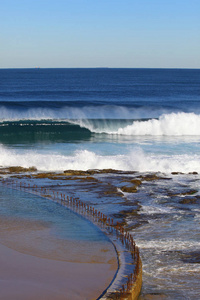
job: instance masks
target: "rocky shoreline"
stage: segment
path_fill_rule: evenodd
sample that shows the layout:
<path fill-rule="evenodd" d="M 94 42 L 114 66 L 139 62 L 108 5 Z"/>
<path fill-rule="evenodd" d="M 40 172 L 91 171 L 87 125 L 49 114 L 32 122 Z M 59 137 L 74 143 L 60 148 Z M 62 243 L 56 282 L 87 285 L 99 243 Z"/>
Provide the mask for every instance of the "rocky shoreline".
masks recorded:
<path fill-rule="evenodd" d="M 38 179 L 48 179 L 54 181 L 59 181 L 66 182 L 74 181 L 81 185 L 85 183 L 85 187 L 89 185 L 89 189 L 101 189 L 98 192 L 99 196 L 105 197 L 122 199 L 121 203 L 124 209 L 113 214 L 113 217 L 117 218 L 120 223 L 127 226 L 126 219 L 129 216 L 133 216 L 136 218 L 141 218 L 136 214 L 140 208 L 140 204 L 136 201 L 133 203 L 127 200 L 126 194 L 136 194 L 143 184 L 160 181 L 172 180 L 173 176 L 186 175 L 198 175 L 198 172 L 192 172 L 185 174 L 178 172 L 172 172 L 171 174 L 153 173 L 141 173 L 133 171 L 124 171 L 111 169 L 93 170 L 81 171 L 83 170 L 66 170 L 63 172 L 39 172 L 35 167 L 25 168 L 18 166 L 12 166 L 14 167 L 0 168 L 0 176 L 3 175 L 12 176 L 12 178 L 37 180 Z M 179 204 L 196 204 L 200 203 L 200 196 L 195 194 L 199 191 L 195 189 L 184 188 L 184 191 L 179 191 L 175 194 L 170 190 L 166 191 L 166 195 L 170 197 L 180 197 Z M 106 175 L 110 176 L 105 179 Z M 139 226 L 142 224 L 139 221 Z M 138 227 L 138 224 L 134 225 Z"/>
<path fill-rule="evenodd" d="M 127 231 L 134 233 L 134 231 L 147 225 L 154 220 L 162 219 L 165 215 L 164 211 L 159 211 L 155 214 L 147 213 L 143 213 L 145 200 L 147 196 L 151 198 L 157 197 L 158 192 L 162 195 L 161 201 L 164 205 L 170 200 L 175 209 L 185 212 L 189 212 L 194 205 L 200 205 L 200 197 L 198 193 L 198 189 L 194 186 L 199 180 L 199 176 L 197 172 L 192 172 L 185 174 L 178 172 L 174 172 L 170 174 L 165 174 L 157 172 L 126 172 L 119 170 L 108 169 L 98 170 L 89 170 L 85 171 L 79 170 L 67 170 L 63 172 L 43 172 L 37 171 L 35 167 L 29 168 L 12 167 L 8 168 L 0 168 L 0 177 L 10 177 L 18 179 L 25 182 L 49 187 L 53 187 L 58 191 L 68 191 L 72 196 L 81 198 L 87 205 L 93 205 L 97 210 L 99 209 L 109 217 L 115 219 L 118 224 L 125 227 Z M 199 263 L 199 251 L 182 250 L 184 251 L 178 251 L 166 252 L 167 255 L 177 256 L 179 260 L 185 263 Z M 144 289 L 140 298 L 145 300 L 148 299 L 168 299 L 167 292 L 152 292 L 144 287 Z"/>

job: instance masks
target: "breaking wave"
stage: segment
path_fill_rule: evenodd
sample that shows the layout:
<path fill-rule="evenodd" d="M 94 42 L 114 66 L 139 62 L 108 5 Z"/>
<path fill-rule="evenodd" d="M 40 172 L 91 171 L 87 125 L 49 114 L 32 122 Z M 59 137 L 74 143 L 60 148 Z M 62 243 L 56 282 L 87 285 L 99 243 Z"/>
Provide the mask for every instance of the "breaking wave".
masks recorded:
<path fill-rule="evenodd" d="M 136 148 L 127 154 L 119 155 L 100 155 L 94 152 L 86 150 L 80 150 L 74 151 L 71 155 L 58 153 L 46 153 L 34 150 L 16 150 L 10 149 L 4 146 L 0 146 L 0 164 L 2 167 L 15 166 L 29 167 L 34 166 L 39 170 L 44 171 L 63 171 L 69 169 L 77 170 L 100 169 L 106 169 L 110 168 L 119 170 L 147 172 L 157 172 L 170 173 L 174 171 L 177 171 L 185 173 L 196 171 L 200 173 L 200 155 L 164 155 L 149 154 L 144 152 L 141 148 Z"/>
<path fill-rule="evenodd" d="M 191 139 L 197 139 L 200 135 L 200 115 L 192 113 L 185 113 L 177 113 L 165 114 L 159 117 L 159 119 L 140 120 L 126 119 L 69 119 L 65 120 L 45 119 L 32 119 L 1 121 L 0 124 L 0 143 L 6 144 L 9 143 L 21 143 L 56 142 L 68 142 L 75 141 L 80 142 L 92 139 L 96 141 L 101 140 L 110 142 L 111 140 L 117 142 L 127 140 L 130 142 L 134 142 L 138 139 L 148 139 L 149 141 L 157 139 L 162 139 L 166 137 L 168 141 L 175 138 L 174 137 L 186 140 Z"/>
<path fill-rule="evenodd" d="M 22 102 L 12 103 L 0 106 L 0 122 L 17 121 L 26 120 L 31 121 L 51 121 L 53 126 L 55 122 L 65 121 L 71 124 L 80 126 L 80 131 L 83 127 L 93 133 L 99 134 L 100 133 L 116 135 L 135 136 L 183 136 L 200 135 L 200 114 L 192 112 L 172 112 L 162 109 L 156 109 L 145 107 L 129 107 L 113 105 L 85 106 L 81 107 L 63 106 L 56 102 L 48 107 L 45 101 L 40 107 L 38 103 L 29 102 L 27 105 Z M 65 131 L 69 130 L 66 126 Z"/>
<path fill-rule="evenodd" d="M 131 125 L 126 126 L 128 127 L 118 129 L 117 134 L 126 135 L 157 135 L 176 136 L 189 135 L 187 136 L 194 135 L 200 135 L 200 115 L 196 115 L 195 113 L 186 113 L 180 112 L 182 113 L 163 114 L 165 115 L 160 116 L 158 120 L 154 119 L 142 122 L 136 121 Z"/>
<path fill-rule="evenodd" d="M 157 119 L 144 120 L 140 120 L 132 121 L 132 124 L 123 124 L 124 126 L 119 128 L 113 129 L 110 124 L 106 124 L 105 120 L 103 125 L 104 129 L 101 128 L 102 125 L 96 126 L 89 120 L 81 120 L 78 122 L 81 127 L 84 127 L 95 133 L 102 133 L 122 135 L 137 136 L 142 136 L 146 135 L 155 136 L 189 136 L 193 135 L 197 136 L 200 135 L 200 116 L 194 113 L 190 113 L 178 112 L 180 113 L 163 114 Z"/>

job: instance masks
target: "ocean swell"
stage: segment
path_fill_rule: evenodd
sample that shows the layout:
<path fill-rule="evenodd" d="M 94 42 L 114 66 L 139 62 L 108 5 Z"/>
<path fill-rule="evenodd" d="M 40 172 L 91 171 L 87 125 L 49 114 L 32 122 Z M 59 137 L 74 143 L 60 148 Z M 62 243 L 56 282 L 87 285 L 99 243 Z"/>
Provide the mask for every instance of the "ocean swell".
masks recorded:
<path fill-rule="evenodd" d="M 200 115 L 193 112 L 190 113 L 182 112 L 163 113 L 163 111 L 154 111 L 146 108 L 129 108 L 121 106 L 109 105 L 100 105 L 102 106 L 74 107 L 67 106 L 60 108 L 56 108 L 38 107 L 25 109 L 25 107 L 15 109 L 2 106 L 0 106 L 0 123 L 11 121 L 29 120 L 42 121 L 51 121 L 53 126 L 55 122 L 64 121 L 88 130 L 93 133 L 100 134 L 102 133 L 111 135 L 140 136 L 200 136 Z"/>
<path fill-rule="evenodd" d="M 38 101 L 22 102 L 10 102 L 4 103 L 0 102 L 0 121 L 27 120 L 47 120 L 52 119 L 52 120 L 83 119 L 125 119 L 138 119 L 157 118 L 164 113 L 169 113 L 173 111 L 165 108 L 158 108 L 147 106 L 140 106 L 142 107 L 134 106 L 130 107 L 119 105 L 84 105 L 84 103 L 77 106 L 72 106 L 55 100 L 55 101 Z"/>
<path fill-rule="evenodd" d="M 194 113 L 190 113 L 178 112 L 180 113 L 163 114 L 157 119 L 141 120 L 143 119 L 137 120 L 130 119 L 122 120 L 105 120 L 107 119 L 95 120 L 84 119 L 69 121 L 78 125 L 82 128 L 85 128 L 89 130 L 94 133 L 102 133 L 115 135 L 138 136 L 200 136 L 200 115 Z"/>

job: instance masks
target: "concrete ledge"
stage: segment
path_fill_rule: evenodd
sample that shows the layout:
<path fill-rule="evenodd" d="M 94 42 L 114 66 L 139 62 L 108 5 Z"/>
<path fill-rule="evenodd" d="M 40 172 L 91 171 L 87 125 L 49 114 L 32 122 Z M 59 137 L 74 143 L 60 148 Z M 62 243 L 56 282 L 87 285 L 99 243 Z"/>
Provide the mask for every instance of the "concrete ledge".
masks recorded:
<path fill-rule="evenodd" d="M 129 294 L 128 292 L 127 298 L 123 298 L 129 300 L 137 300 L 141 291 L 142 285 L 142 262 L 140 257 L 139 260 L 139 272 L 136 279 L 135 283 L 134 283 L 130 292 Z"/>

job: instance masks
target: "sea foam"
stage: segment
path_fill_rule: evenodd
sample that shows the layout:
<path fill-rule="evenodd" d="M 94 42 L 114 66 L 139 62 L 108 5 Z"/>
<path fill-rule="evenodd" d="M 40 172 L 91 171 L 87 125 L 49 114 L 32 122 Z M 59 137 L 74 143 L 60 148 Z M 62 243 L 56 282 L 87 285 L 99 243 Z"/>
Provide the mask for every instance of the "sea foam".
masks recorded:
<path fill-rule="evenodd" d="M 174 171 L 177 171 L 185 173 L 196 171 L 200 173 L 200 155 L 191 155 L 187 154 L 177 155 L 161 155 L 146 153 L 139 147 L 132 149 L 129 153 L 121 155 L 101 155 L 91 151 L 85 150 L 76 150 L 71 155 L 67 154 L 66 155 L 56 152 L 52 153 L 48 152 L 45 153 L 38 150 L 18 150 L 10 149 L 2 145 L 0 147 L 0 165 L 4 167 L 13 166 L 19 166 L 26 167 L 35 166 L 38 170 L 45 171 L 63 171 L 69 169 L 79 170 L 98 169 L 106 169 L 110 168 L 120 170 L 147 172 L 157 172 L 170 173 Z"/>
<path fill-rule="evenodd" d="M 85 119 L 71 121 L 75 124 L 77 124 L 81 127 L 86 128 L 92 132 L 97 133 L 102 133 L 115 135 L 138 136 L 200 136 L 200 116 L 194 113 L 190 113 L 178 112 L 180 113 L 163 114 L 157 119 L 142 120 L 134 121 L 134 119 L 130 125 L 130 120 L 123 121 L 121 120 L 117 120 L 113 121 L 104 119 L 97 121 Z"/>
<path fill-rule="evenodd" d="M 200 135 L 200 115 L 196 115 L 195 113 L 185 113 L 181 112 L 179 113 L 164 114 L 158 118 L 160 119 L 154 119 L 146 121 L 140 122 L 142 121 L 135 121 L 132 125 L 128 125 L 127 127 L 118 129 L 117 134 L 126 135 L 157 135 L 176 136 L 189 135 L 187 136 L 194 135 Z"/>

